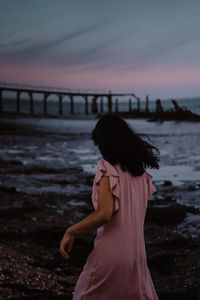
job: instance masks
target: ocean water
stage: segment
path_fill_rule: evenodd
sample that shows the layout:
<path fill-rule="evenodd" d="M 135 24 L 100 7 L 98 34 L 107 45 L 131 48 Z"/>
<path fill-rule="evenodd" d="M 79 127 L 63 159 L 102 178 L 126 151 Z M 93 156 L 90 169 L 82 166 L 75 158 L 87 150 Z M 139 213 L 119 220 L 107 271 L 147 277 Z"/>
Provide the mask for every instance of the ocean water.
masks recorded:
<path fill-rule="evenodd" d="M 200 98 L 191 98 L 187 99 L 175 99 L 179 105 L 183 108 L 191 110 L 193 113 L 200 114 Z M 48 98 L 47 105 L 47 114 L 52 115 L 58 115 L 59 111 L 59 105 L 57 97 L 53 95 Z M 3 110 L 10 112 L 16 112 L 16 103 L 15 96 L 13 97 L 5 97 L 3 101 Z M 85 102 L 83 98 L 77 97 L 74 102 L 74 115 L 85 115 Z M 26 94 L 22 94 L 20 104 L 20 111 L 23 113 L 30 113 L 30 102 L 28 97 Z M 33 95 L 34 101 L 34 113 L 39 114 L 43 114 L 43 103 L 42 98 L 38 98 L 37 94 L 35 97 Z M 119 99 L 119 111 L 128 111 L 129 109 L 128 99 L 124 98 Z M 64 96 L 63 103 L 63 115 L 70 115 L 70 103 L 68 98 Z M 165 110 L 173 109 L 174 107 L 170 99 L 161 99 L 162 105 Z M 149 104 L 149 111 L 154 112 L 156 107 L 155 100 L 150 99 Z M 107 103 L 107 99 L 104 97 L 103 107 L 103 111 L 106 112 L 108 111 Z M 141 99 L 140 107 L 142 112 L 145 110 L 146 102 Z M 89 116 L 92 114 L 91 109 L 91 99 L 89 99 L 88 112 Z M 133 99 L 132 104 L 132 109 L 137 109 L 137 101 Z M 115 97 L 113 101 L 112 111 L 115 112 Z M 97 102 L 98 111 L 100 112 L 100 99 Z"/>
<path fill-rule="evenodd" d="M 91 132 L 97 121 L 94 117 L 87 119 L 75 119 L 29 118 L 3 119 L 4 127 L 8 125 L 19 126 L 26 129 L 26 131 L 34 129 L 37 134 L 18 134 L 12 137 L 4 134 L 0 138 L 0 161 L 10 162 L 16 165 L 20 164 L 30 169 L 29 174 L 22 174 L 10 171 L 6 174 L 1 171 L 0 178 L 0 186 L 14 187 L 18 190 L 32 194 L 38 194 L 42 192 L 56 192 L 57 194 L 68 195 L 84 192 L 88 187 L 81 185 L 60 185 L 54 182 L 55 178 L 63 181 L 67 179 L 65 170 L 72 168 L 80 168 L 86 174 L 95 175 L 98 160 L 102 158 L 97 148 L 91 139 Z M 175 187 L 179 187 L 180 191 L 187 184 L 194 183 L 198 186 L 200 182 L 200 123 L 167 121 L 162 123 L 152 122 L 136 119 L 128 119 L 126 120 L 135 131 L 139 133 L 145 133 L 149 135 L 154 145 L 160 149 L 160 169 L 146 169 L 153 177 L 153 181 L 157 187 L 168 179 Z M 191 205 L 200 207 L 199 199 L 200 193 L 198 188 L 195 197 L 182 197 L 182 201 Z M 51 169 L 50 173 L 39 173 L 35 171 L 38 167 L 41 168 Z M 52 184 L 48 183 L 52 180 Z"/>

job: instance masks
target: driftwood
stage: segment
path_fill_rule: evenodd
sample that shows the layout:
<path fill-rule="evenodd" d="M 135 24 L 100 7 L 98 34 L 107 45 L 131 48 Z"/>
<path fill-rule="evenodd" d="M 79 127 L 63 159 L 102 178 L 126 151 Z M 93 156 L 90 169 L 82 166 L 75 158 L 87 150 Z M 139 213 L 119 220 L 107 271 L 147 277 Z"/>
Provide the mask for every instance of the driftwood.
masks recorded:
<path fill-rule="evenodd" d="M 142 118 L 147 119 L 151 122 L 172 120 L 179 121 L 191 121 L 200 122 L 200 115 L 192 113 L 191 111 L 185 108 L 180 107 L 176 101 L 172 100 L 173 106 L 174 104 L 174 109 L 170 109 L 165 111 L 164 110 L 162 106 L 161 101 L 160 99 L 157 99 L 156 104 L 156 110 L 155 112 L 139 111 L 137 109 L 133 110 L 130 112 L 116 112 L 114 113 L 118 115 L 125 118 Z M 96 117 L 98 117 L 102 116 L 102 114 L 100 114 Z"/>
<path fill-rule="evenodd" d="M 172 103 L 174 107 L 174 109 L 170 109 L 166 111 L 163 111 L 162 114 L 158 114 L 149 119 L 149 121 L 160 121 L 168 120 L 187 121 L 200 121 L 200 115 L 193 113 L 189 110 L 185 108 L 180 107 L 177 102 L 173 99 L 172 98 Z"/>
<path fill-rule="evenodd" d="M 162 100 L 158 99 L 156 101 L 156 114 L 159 115 L 163 115 L 164 111 L 162 106 L 161 101 Z"/>

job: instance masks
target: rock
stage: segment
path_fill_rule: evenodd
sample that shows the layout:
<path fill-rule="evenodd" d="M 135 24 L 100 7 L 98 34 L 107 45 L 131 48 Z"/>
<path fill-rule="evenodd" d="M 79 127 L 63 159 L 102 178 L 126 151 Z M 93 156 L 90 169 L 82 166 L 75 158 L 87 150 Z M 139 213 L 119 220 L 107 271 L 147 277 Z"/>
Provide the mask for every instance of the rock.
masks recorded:
<path fill-rule="evenodd" d="M 166 186 L 171 186 L 172 184 L 172 182 L 167 180 L 166 181 L 165 180 L 163 184 Z"/>

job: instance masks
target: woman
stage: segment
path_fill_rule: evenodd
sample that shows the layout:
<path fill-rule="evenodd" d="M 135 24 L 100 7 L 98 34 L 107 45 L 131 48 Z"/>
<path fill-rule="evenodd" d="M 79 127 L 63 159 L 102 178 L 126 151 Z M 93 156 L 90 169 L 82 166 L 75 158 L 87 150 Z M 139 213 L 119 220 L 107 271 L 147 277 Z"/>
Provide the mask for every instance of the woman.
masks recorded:
<path fill-rule="evenodd" d="M 97 229 L 97 234 L 94 243 L 94 248 L 88 257 L 85 265 L 79 277 L 74 291 L 73 300 L 158 300 L 148 268 L 147 264 L 143 228 L 147 205 L 147 201 L 156 190 L 151 181 L 152 176 L 144 170 L 148 167 L 159 169 L 158 158 L 153 152 L 154 149 L 159 153 L 157 148 L 140 137 L 143 136 L 149 138 L 146 134 L 136 134 L 129 126 L 125 120 L 113 114 L 105 114 L 97 123 L 92 133 L 92 138 L 94 142 L 98 147 L 103 157 L 99 160 L 96 173 L 93 184 L 92 202 L 95 210 L 88 216 L 81 221 L 69 227 L 66 231 L 60 243 L 60 251 L 64 258 L 68 259 L 76 235 L 88 232 Z"/>

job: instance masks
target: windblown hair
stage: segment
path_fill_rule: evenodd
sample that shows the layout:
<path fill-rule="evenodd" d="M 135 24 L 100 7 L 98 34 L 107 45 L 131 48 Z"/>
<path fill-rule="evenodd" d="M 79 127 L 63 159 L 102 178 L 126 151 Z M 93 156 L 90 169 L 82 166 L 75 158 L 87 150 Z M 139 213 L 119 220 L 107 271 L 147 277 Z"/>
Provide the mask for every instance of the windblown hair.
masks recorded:
<path fill-rule="evenodd" d="M 121 169 L 124 171 L 128 170 L 132 176 L 138 176 L 142 175 L 145 171 L 147 167 L 157 169 L 159 169 L 159 165 L 158 163 L 159 159 L 157 155 L 153 153 L 154 149 L 159 155 L 160 153 L 159 149 L 152 145 L 150 137 L 146 134 L 140 133 L 140 134 L 135 132 L 124 119 L 114 114 L 110 113 L 106 113 L 100 118 L 91 134 L 93 140 L 95 145 L 97 145 L 104 159 L 113 165 L 120 163 Z M 150 143 L 141 138 L 146 136 L 150 142 Z"/>

